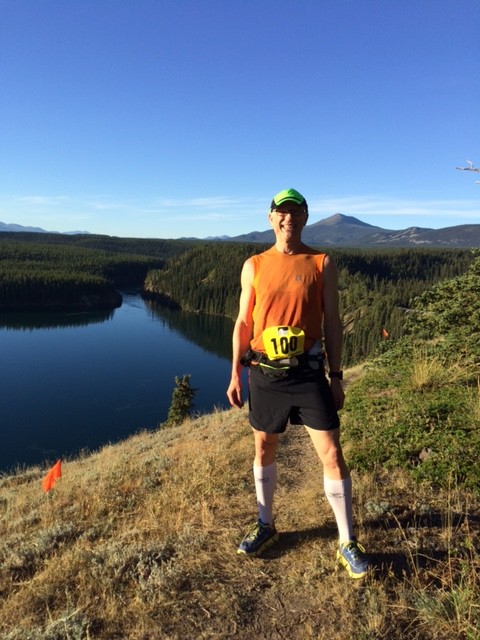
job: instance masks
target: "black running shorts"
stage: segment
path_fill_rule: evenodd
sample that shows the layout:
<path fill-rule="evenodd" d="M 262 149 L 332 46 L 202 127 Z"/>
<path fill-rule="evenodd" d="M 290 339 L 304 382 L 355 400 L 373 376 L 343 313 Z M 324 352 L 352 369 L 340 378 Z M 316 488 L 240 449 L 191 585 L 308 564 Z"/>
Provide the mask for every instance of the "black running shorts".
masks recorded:
<path fill-rule="evenodd" d="M 339 427 L 339 419 L 330 387 L 323 370 L 313 370 L 306 364 L 289 370 L 288 375 L 282 378 L 275 378 L 264 375 L 258 366 L 252 366 L 249 370 L 248 400 L 249 404 L 249 418 L 251 426 L 256 430 L 272 434 L 278 434 L 284 432 L 289 421 L 293 425 L 304 425 L 317 430 L 332 430 Z"/>

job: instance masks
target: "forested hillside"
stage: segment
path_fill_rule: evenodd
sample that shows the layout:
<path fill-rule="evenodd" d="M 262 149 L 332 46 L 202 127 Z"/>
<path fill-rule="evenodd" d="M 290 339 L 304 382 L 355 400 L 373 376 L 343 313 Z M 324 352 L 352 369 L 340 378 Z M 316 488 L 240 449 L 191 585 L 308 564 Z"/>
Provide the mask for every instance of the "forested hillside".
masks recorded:
<path fill-rule="evenodd" d="M 159 297 L 166 302 L 188 311 L 226 316 L 234 318 L 238 311 L 238 300 L 240 292 L 240 274 L 243 263 L 248 257 L 266 249 L 269 245 L 208 242 L 199 244 L 188 251 L 171 259 L 162 270 L 153 270 L 148 273 L 144 286 L 145 294 Z"/>
<path fill-rule="evenodd" d="M 345 364 L 351 364 L 367 357 L 378 349 L 387 331 L 389 338 L 396 338 L 403 334 L 407 314 L 414 299 L 434 283 L 446 278 L 464 273 L 472 259 L 472 252 L 457 250 L 425 250 L 409 249 L 387 250 L 328 250 L 338 264 L 341 313 L 345 329 L 344 354 Z M 165 302 L 186 310 L 235 317 L 238 309 L 241 267 L 247 257 L 265 250 L 269 245 L 224 243 L 203 243 L 169 260 L 164 269 L 150 271 L 145 282 L 146 295 L 155 295 Z"/>
<path fill-rule="evenodd" d="M 242 263 L 251 255 L 265 250 L 269 245 L 214 242 L 118 238 L 105 236 L 17 233 L 9 233 L 0 238 L 0 309 L 85 306 L 101 308 L 118 306 L 122 301 L 116 289 L 125 285 L 143 286 L 145 295 L 153 297 L 174 308 L 234 318 L 237 314 Z M 329 249 L 339 269 L 340 308 L 345 331 L 344 348 L 344 364 L 348 365 L 365 359 L 378 351 L 386 340 L 398 338 L 404 333 L 408 314 L 416 297 L 435 283 L 464 273 L 472 260 L 473 252 L 466 250 L 432 249 L 361 250 L 351 249 Z"/>
<path fill-rule="evenodd" d="M 45 233 L 22 233 L 21 232 L 0 233 L 0 240 L 9 243 L 35 244 L 94 249 L 115 254 L 124 253 L 134 255 L 151 257 L 165 260 L 194 246 L 197 241 L 178 240 L 131 238 L 91 234 L 81 235 L 72 235 Z"/>
<path fill-rule="evenodd" d="M 14 233 L 0 236 L 0 309 L 26 309 L 73 307 L 113 307 L 121 305 L 121 296 L 116 290 L 119 286 L 132 285 L 140 287 L 149 269 L 163 267 L 166 259 L 179 251 L 183 251 L 192 245 L 178 242 L 113 238 L 102 236 L 68 236 L 52 234 Z"/>
<path fill-rule="evenodd" d="M 361 361 L 377 352 L 385 341 L 399 338 L 405 331 L 408 314 L 417 297 L 435 283 L 464 273 L 474 256 L 473 251 L 430 249 L 399 249 L 397 250 L 343 250 L 329 251 L 337 263 L 339 271 L 340 306 L 344 329 L 344 360 L 346 365 Z"/>

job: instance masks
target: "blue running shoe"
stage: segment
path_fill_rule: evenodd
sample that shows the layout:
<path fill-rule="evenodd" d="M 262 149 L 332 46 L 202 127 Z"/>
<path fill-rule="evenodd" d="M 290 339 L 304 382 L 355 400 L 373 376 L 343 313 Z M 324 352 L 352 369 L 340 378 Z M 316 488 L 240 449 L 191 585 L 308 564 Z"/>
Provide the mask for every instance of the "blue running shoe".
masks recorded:
<path fill-rule="evenodd" d="M 258 556 L 266 549 L 275 543 L 279 540 L 279 535 L 274 525 L 265 524 L 259 519 L 250 529 L 240 544 L 237 550 L 237 554 L 242 554 L 250 556 Z"/>
<path fill-rule="evenodd" d="M 370 568 L 370 564 L 364 549 L 355 539 L 348 542 L 340 544 L 339 548 L 337 551 L 337 559 L 340 564 L 345 567 L 350 577 L 354 579 L 360 579 L 366 576 Z"/>

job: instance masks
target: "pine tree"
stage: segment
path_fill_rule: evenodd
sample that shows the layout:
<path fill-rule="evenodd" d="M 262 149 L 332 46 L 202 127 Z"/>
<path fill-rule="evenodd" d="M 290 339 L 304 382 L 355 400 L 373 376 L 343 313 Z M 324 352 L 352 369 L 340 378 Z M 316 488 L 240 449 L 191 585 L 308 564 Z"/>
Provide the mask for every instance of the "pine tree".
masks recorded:
<path fill-rule="evenodd" d="M 172 401 L 168 412 L 167 419 L 163 426 L 172 426 L 181 424 L 190 416 L 194 397 L 197 390 L 190 387 L 190 382 L 191 374 L 184 374 L 181 378 L 175 377 L 176 386 L 173 391 L 172 396 Z"/>

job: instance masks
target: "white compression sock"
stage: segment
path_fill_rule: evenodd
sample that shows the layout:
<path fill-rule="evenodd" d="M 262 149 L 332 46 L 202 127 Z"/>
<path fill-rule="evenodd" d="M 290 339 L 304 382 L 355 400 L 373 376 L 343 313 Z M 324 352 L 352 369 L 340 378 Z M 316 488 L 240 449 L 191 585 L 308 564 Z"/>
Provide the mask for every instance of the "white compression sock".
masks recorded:
<path fill-rule="evenodd" d="M 260 519 L 263 523 L 273 525 L 273 498 L 276 487 L 277 474 L 276 471 L 276 462 L 264 467 L 259 467 L 254 464 L 253 469 L 258 510 Z"/>
<path fill-rule="evenodd" d="M 334 480 L 324 477 L 324 488 L 325 494 L 333 510 L 339 533 L 339 539 L 340 543 L 347 542 L 354 538 L 353 527 L 352 502 L 352 484 L 351 477 L 341 480 Z"/>

